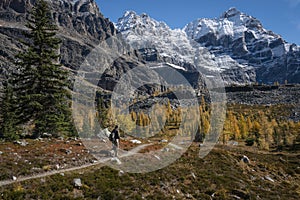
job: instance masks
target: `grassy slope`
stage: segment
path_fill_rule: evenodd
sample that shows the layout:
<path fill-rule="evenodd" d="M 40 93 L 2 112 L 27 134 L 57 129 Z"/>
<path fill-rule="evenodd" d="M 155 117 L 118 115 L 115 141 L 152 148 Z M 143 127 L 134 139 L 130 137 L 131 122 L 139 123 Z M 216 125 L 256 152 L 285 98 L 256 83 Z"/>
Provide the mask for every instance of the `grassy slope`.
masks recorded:
<path fill-rule="evenodd" d="M 120 176 L 119 172 L 108 167 L 98 167 L 67 173 L 63 175 L 55 175 L 41 179 L 31 180 L 7 186 L 0 189 L 0 198 L 7 199 L 96 199 L 100 197 L 99 199 L 142 199 L 142 197 L 149 199 L 235 199 L 239 198 L 244 199 L 300 199 L 300 167 L 299 169 L 300 158 L 299 154 L 256 152 L 253 148 L 221 146 L 216 147 L 210 154 L 203 159 L 198 158 L 198 147 L 194 143 L 190 148 L 181 158 L 171 165 L 163 169 L 154 172 L 143 174 L 131 174 L 125 173 Z M 72 182 L 74 178 L 80 178 L 83 184 L 81 188 L 74 187 Z M 250 164 L 246 164 L 240 161 L 242 155 L 247 155 L 251 160 Z M 273 180 L 266 180 L 268 176 Z"/>

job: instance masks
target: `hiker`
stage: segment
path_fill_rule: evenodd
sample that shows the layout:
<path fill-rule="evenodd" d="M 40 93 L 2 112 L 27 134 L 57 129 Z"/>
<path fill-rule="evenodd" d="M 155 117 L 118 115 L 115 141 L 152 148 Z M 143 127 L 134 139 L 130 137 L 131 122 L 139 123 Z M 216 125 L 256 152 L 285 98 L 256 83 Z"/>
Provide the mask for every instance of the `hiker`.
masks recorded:
<path fill-rule="evenodd" d="M 112 131 L 110 135 L 110 138 L 109 138 L 112 143 L 112 149 L 114 152 L 114 157 L 118 157 L 118 153 L 119 143 L 120 138 L 118 129 L 118 125 L 116 125 L 114 129 Z"/>

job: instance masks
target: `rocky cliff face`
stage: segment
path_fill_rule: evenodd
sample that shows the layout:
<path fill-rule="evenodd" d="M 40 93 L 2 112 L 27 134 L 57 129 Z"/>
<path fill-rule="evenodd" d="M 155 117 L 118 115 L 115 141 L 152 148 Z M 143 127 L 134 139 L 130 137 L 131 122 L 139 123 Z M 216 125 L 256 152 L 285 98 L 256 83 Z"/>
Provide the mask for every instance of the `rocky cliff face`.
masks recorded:
<path fill-rule="evenodd" d="M 58 37 L 62 39 L 62 44 L 60 48 L 61 58 L 61 64 L 74 72 L 73 74 L 79 73 L 84 75 L 88 80 L 101 87 L 102 89 L 112 91 L 120 78 L 123 74 L 137 66 L 144 66 L 145 61 L 139 55 L 136 51 L 124 48 L 124 53 L 122 54 L 123 46 L 117 49 L 118 52 L 111 52 L 119 55 L 114 58 L 107 58 L 101 57 L 105 60 L 100 61 L 99 55 L 95 60 L 94 66 L 89 66 L 84 69 L 81 68 L 85 60 L 100 46 L 107 46 L 107 41 L 112 42 L 113 37 L 118 38 L 117 31 L 112 23 L 108 19 L 104 18 L 94 0 L 49 0 L 53 20 L 57 25 L 59 29 L 58 33 Z M 8 68 L 13 68 L 15 60 L 16 53 L 25 47 L 21 45 L 19 41 L 23 36 L 22 32 L 26 30 L 25 25 L 28 14 L 36 0 L 5 0 L 0 2 L 0 74 L 3 76 Z M 146 76 L 141 74 L 134 80 L 146 84 L 154 78 L 150 76 L 142 81 L 140 77 Z M 154 91 L 157 86 L 148 86 L 140 89 L 149 92 Z M 114 43 L 122 46 L 122 41 Z M 109 53 L 105 51 L 101 53 Z M 109 51 L 113 51 L 111 48 Z"/>
<path fill-rule="evenodd" d="M 87 55 L 100 43 L 111 36 L 117 34 L 113 24 L 109 20 L 104 18 L 94 0 L 51 0 L 49 3 L 54 21 L 59 28 L 58 35 L 62 40 L 62 44 L 60 49 L 61 55 L 61 63 L 65 66 L 72 70 L 77 70 Z M 0 66 L 3 74 L 9 67 L 13 67 L 15 59 L 14 56 L 20 50 L 24 48 L 19 41 L 23 36 L 22 32 L 26 30 L 25 26 L 26 20 L 29 16 L 28 11 L 30 11 L 36 0 L 5 0 L 0 2 Z"/>
<path fill-rule="evenodd" d="M 271 84 L 277 81 L 284 84 L 285 80 L 291 83 L 300 83 L 300 47 L 295 44 L 288 43 L 279 35 L 265 29 L 259 20 L 253 17 L 243 13 L 234 8 L 231 8 L 218 18 L 214 19 L 199 19 L 192 22 L 185 26 L 182 30 L 178 29 L 174 30 L 170 29 L 164 22 L 159 22 L 153 19 L 146 14 L 137 15 L 134 11 L 127 11 L 117 22 L 116 26 L 126 40 L 136 46 L 155 46 L 156 52 L 151 51 L 143 52 L 147 59 L 152 61 L 157 60 L 168 62 L 182 67 L 187 70 L 192 70 L 195 66 L 195 57 L 200 57 L 194 53 L 201 47 L 202 60 L 204 61 L 200 67 L 209 71 L 219 71 L 224 80 L 224 84 L 242 84 L 254 82 L 261 82 Z"/>
<path fill-rule="evenodd" d="M 126 41 L 133 49 L 137 50 L 146 62 L 148 67 L 162 75 L 167 68 L 172 68 L 184 76 L 194 88 L 200 89 L 203 85 L 203 80 L 201 75 L 191 63 L 193 62 L 193 49 L 188 40 L 185 33 L 180 30 L 172 30 L 163 22 L 159 22 L 151 18 L 146 14 L 138 15 L 132 11 L 127 11 L 122 18 L 121 17 L 116 25 L 118 30 Z M 170 69 L 168 73 L 172 73 Z"/>
<path fill-rule="evenodd" d="M 121 33 L 127 42 L 141 51 L 147 61 L 154 62 L 163 62 L 172 64 L 173 67 L 177 66 L 176 68 L 186 75 L 187 79 L 196 81 L 195 76 L 193 73 L 200 74 L 196 69 L 200 70 L 205 75 L 207 71 L 220 73 L 224 80 L 224 84 L 243 84 L 250 83 L 255 81 L 255 73 L 253 68 L 241 65 L 229 56 L 211 54 L 207 49 L 208 48 L 202 46 L 190 39 L 184 30 L 177 29 L 173 30 L 163 22 L 159 22 L 152 18 L 146 14 L 137 15 L 134 11 L 128 11 L 116 22 L 116 27 Z M 201 77 L 197 81 L 201 83 Z M 202 62 L 198 62 L 200 58 Z M 197 85 L 194 82 L 193 85 Z"/>
<path fill-rule="evenodd" d="M 300 81 L 300 73 L 299 69 L 300 63 L 300 47 L 295 44 L 289 44 L 279 35 L 265 29 L 259 20 L 251 16 L 245 14 L 234 8 L 231 8 L 216 19 L 199 19 L 188 24 L 184 29 L 189 38 L 208 48 L 210 52 L 217 56 L 220 55 L 227 55 L 241 65 L 246 66 L 251 66 L 255 68 L 258 82 L 271 83 L 278 81 L 283 83 L 286 79 L 288 82 L 299 83 Z"/>

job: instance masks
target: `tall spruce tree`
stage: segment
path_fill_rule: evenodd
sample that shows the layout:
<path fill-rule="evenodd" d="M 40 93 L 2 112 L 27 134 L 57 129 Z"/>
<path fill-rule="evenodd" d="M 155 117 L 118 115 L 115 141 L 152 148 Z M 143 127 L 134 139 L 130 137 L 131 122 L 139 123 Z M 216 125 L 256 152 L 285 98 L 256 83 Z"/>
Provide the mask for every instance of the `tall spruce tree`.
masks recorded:
<path fill-rule="evenodd" d="M 68 72 L 62 68 L 58 61 L 60 56 L 58 52 L 61 41 L 56 37 L 57 27 L 52 21 L 50 9 L 47 3 L 43 0 L 37 0 L 32 10 L 27 25 L 28 31 L 24 33 L 26 39 L 22 42 L 29 48 L 17 55 L 17 69 L 12 78 L 15 93 L 18 100 L 18 106 L 16 113 L 19 124 L 25 124 L 31 122 L 34 126 L 34 136 L 39 136 L 40 133 L 46 132 L 56 135 L 70 133 L 69 131 L 74 130 L 72 126 L 69 101 L 70 97 L 70 92 L 68 92 Z"/>
<path fill-rule="evenodd" d="M 1 103 L 0 110 L 1 115 L 0 136 L 1 138 L 5 138 L 11 140 L 17 139 L 18 137 L 17 133 L 16 118 L 14 110 L 16 104 L 15 97 L 13 96 L 13 92 L 12 87 L 9 83 L 7 78 L 3 83 L 2 95 L 0 99 Z"/>

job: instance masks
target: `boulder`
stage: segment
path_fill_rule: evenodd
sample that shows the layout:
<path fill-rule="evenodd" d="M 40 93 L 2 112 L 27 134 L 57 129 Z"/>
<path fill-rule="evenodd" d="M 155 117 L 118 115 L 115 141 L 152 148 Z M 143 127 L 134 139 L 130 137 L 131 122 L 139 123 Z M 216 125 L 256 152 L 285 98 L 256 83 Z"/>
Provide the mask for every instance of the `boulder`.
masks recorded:
<path fill-rule="evenodd" d="M 68 155 L 72 153 L 73 152 L 69 149 L 68 149 L 64 151 L 66 152 L 65 153 Z"/>
<path fill-rule="evenodd" d="M 242 161 L 245 163 L 248 163 L 246 164 L 250 163 L 250 159 L 246 156 L 244 154 L 241 160 Z"/>
<path fill-rule="evenodd" d="M 52 136 L 52 134 L 48 133 L 42 133 L 42 135 L 40 136 L 47 138 L 51 138 Z"/>
<path fill-rule="evenodd" d="M 80 178 L 75 178 L 74 180 L 73 178 L 73 183 L 75 187 L 82 187 L 82 183 Z"/>
<path fill-rule="evenodd" d="M 125 172 L 122 170 L 121 169 L 118 173 L 119 176 L 123 176 Z"/>
<path fill-rule="evenodd" d="M 142 142 L 138 140 L 134 139 L 135 140 L 129 140 L 134 144 L 141 144 Z"/>
<path fill-rule="evenodd" d="M 14 141 L 14 144 L 17 144 L 24 147 L 28 145 L 28 144 L 29 143 L 24 140 L 20 141 Z"/>

